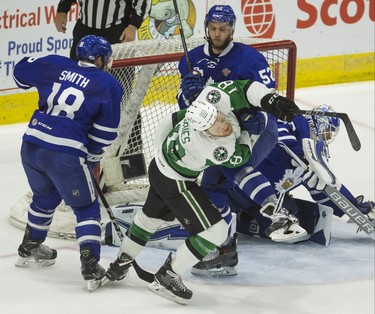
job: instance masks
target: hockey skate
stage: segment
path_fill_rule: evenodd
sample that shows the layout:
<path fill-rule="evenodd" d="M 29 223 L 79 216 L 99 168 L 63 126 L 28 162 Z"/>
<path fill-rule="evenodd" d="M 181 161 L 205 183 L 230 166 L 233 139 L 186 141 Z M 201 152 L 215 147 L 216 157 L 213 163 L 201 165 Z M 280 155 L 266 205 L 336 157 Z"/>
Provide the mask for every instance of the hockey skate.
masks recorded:
<path fill-rule="evenodd" d="M 106 283 L 105 270 L 98 262 L 94 255 L 92 254 L 91 249 L 87 247 L 88 248 L 81 248 L 80 251 L 81 257 L 80 255 L 81 265 L 81 273 L 85 281 L 87 281 L 87 287 L 89 291 L 95 290 Z"/>
<path fill-rule="evenodd" d="M 24 237 L 22 242 L 18 249 L 18 253 L 19 257 L 14 266 L 21 267 L 26 267 L 30 265 L 30 263 L 35 263 L 40 265 L 44 267 L 49 266 L 55 264 L 55 260 L 57 256 L 57 251 L 47 246 L 42 244 L 42 241 L 35 241 L 30 239 L 30 231 L 28 225 L 26 228 Z"/>
<path fill-rule="evenodd" d="M 192 267 L 191 273 L 195 275 L 208 277 L 212 277 L 229 276 L 237 275 L 237 271 L 235 267 L 238 263 L 237 242 L 237 234 L 235 233 L 229 244 L 224 246 L 219 247 L 213 251 L 212 251 L 198 263 Z"/>
<path fill-rule="evenodd" d="M 170 253 L 165 263 L 154 276 L 154 281 L 149 285 L 149 289 L 153 292 L 165 298 L 175 302 L 179 304 L 186 305 L 188 301 L 187 300 L 191 299 L 193 293 L 184 284 L 182 280 L 180 275 L 176 274 L 173 270 L 171 266 L 172 257 L 172 253 Z"/>
<path fill-rule="evenodd" d="M 265 231 L 266 235 L 272 240 L 276 242 L 292 243 L 296 243 L 296 241 L 306 241 L 309 237 L 306 230 L 299 225 L 299 221 L 294 215 L 290 214 L 288 210 L 284 208 L 279 208 L 281 209 L 275 212 L 275 204 L 271 203 L 268 203 L 260 209 L 261 214 L 265 217 L 270 218 L 272 222 L 270 226 Z"/>
<path fill-rule="evenodd" d="M 117 281 L 121 280 L 126 277 L 134 259 L 133 259 L 128 255 L 126 253 L 122 253 L 113 263 L 111 263 L 106 273 L 106 277 L 111 281 Z"/>

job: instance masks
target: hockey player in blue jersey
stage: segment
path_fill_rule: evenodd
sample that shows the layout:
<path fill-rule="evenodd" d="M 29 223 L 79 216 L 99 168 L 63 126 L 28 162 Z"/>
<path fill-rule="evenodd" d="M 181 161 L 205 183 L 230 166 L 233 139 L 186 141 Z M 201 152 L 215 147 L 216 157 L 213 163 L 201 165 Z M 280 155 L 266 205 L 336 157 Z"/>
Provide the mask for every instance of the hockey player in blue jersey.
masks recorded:
<path fill-rule="evenodd" d="M 267 230 L 272 222 L 260 212 L 269 210 L 269 205 L 277 204 L 279 196 L 285 194 L 283 205 L 300 219 L 300 223 L 307 231 L 309 235 L 286 241 L 292 243 L 308 239 L 319 244 L 328 245 L 330 241 L 332 214 L 341 217 L 344 213 L 327 196 L 323 190 L 327 183 L 323 180 L 324 173 L 319 173 L 319 170 L 312 170 L 305 172 L 292 156 L 293 153 L 307 164 L 303 143 L 306 139 L 316 146 L 316 150 L 326 167 L 330 157 L 328 145 L 334 140 L 340 130 L 340 119 L 332 117 L 314 115 L 307 118 L 300 116 L 295 117 L 291 123 L 278 121 L 279 142 L 263 162 L 244 180 L 241 189 L 236 186 L 228 195 L 228 201 L 232 210 L 238 213 L 237 231 L 243 234 L 268 238 L 270 230 Z M 374 201 L 364 202 L 364 196 L 354 197 L 348 189 L 335 178 L 334 186 L 364 214 L 368 215 L 370 219 L 374 219 Z M 297 199 L 290 197 L 289 192 L 300 185 L 304 186 L 309 192 L 314 202 Z M 317 111 L 334 111 L 331 107 L 324 105 L 317 107 Z M 275 241 L 284 242 L 282 236 L 275 234 Z M 319 165 L 314 168 L 319 169 Z M 251 194 L 251 199 L 247 196 Z"/>
<path fill-rule="evenodd" d="M 188 52 L 190 63 L 193 73 L 189 73 L 187 61 L 185 57 L 180 60 L 178 68 L 181 75 L 181 88 L 178 96 L 178 102 L 181 109 L 186 108 L 191 102 L 195 100 L 204 87 L 211 84 L 229 80 L 237 80 L 250 79 L 261 82 L 270 88 L 275 88 L 275 80 L 271 69 L 267 61 L 263 55 L 255 49 L 247 45 L 233 41 L 233 36 L 235 29 L 236 17 L 232 8 L 228 5 L 215 5 L 207 12 L 204 22 L 205 33 L 207 41 L 204 45 L 196 47 Z"/>
<path fill-rule="evenodd" d="M 81 256 L 81 272 L 84 279 L 88 281 L 88 286 L 104 276 L 105 270 L 99 265 L 101 242 L 100 208 L 96 194 L 92 166 L 100 160 L 104 153 L 103 148 L 111 144 L 116 139 L 120 116 L 120 104 L 123 92 L 117 80 L 103 70 L 111 64 L 112 48 L 103 37 L 88 35 L 81 40 L 77 47 L 78 61 L 61 56 L 54 55 L 38 58 L 26 57 L 16 64 L 13 74 L 16 84 L 22 89 L 36 88 L 39 94 L 38 109 L 33 113 L 23 138 L 21 153 L 22 162 L 33 196 L 28 213 L 28 220 L 23 240 L 18 249 L 19 258 L 15 265 L 23 267 L 35 262 L 47 266 L 55 263 L 57 252 L 46 245 L 42 244 L 45 240 L 54 215 L 55 209 L 62 200 L 73 209 L 77 222 L 75 230 Z"/>

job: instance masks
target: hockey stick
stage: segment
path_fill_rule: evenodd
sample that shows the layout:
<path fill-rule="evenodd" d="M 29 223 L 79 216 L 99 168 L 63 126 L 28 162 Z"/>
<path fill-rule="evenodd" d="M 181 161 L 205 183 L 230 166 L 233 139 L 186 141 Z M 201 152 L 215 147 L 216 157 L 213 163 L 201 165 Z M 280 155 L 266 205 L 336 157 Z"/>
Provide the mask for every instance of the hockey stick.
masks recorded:
<path fill-rule="evenodd" d="M 324 193 L 329 197 L 332 202 L 358 225 L 360 229 L 364 231 L 369 237 L 375 240 L 375 235 L 374 224 L 370 221 L 366 215 L 365 215 L 353 204 L 335 187 L 330 186 L 326 185 L 324 189 Z M 282 142 L 279 141 L 280 146 L 305 170 L 307 170 L 308 166 L 287 146 Z"/>
<path fill-rule="evenodd" d="M 175 8 L 175 14 L 180 32 L 181 41 L 182 43 L 185 56 L 187 63 L 188 70 L 191 74 L 192 72 L 192 68 L 188 52 L 185 35 L 184 36 L 184 32 L 181 21 L 178 7 L 177 0 L 173 0 L 174 10 Z"/>
<path fill-rule="evenodd" d="M 346 113 L 332 112 L 327 112 L 312 110 L 313 111 L 305 110 L 299 110 L 295 113 L 298 115 L 307 115 L 324 116 L 328 116 L 340 118 L 343 122 L 346 128 L 349 139 L 352 146 L 355 151 L 356 151 L 360 150 L 361 146 L 361 144 L 357 134 L 353 126 L 349 117 Z"/>
<path fill-rule="evenodd" d="M 363 231 L 375 241 L 374 225 L 363 213 L 358 210 L 356 206 L 349 201 L 343 194 L 334 187 L 330 186 L 326 186 L 324 190 L 325 193 L 345 214 L 349 216 L 351 220 L 355 222 L 359 227 Z"/>
<path fill-rule="evenodd" d="M 96 179 L 94 177 L 94 181 L 96 189 L 101 200 L 104 206 L 115 229 L 117 234 L 121 241 L 123 240 L 124 236 L 122 232 L 118 223 L 113 214 L 113 212 L 104 195 Z M 145 281 L 150 283 L 154 281 L 154 274 L 151 273 L 145 270 L 139 266 L 135 259 L 134 259 L 132 263 L 133 266 L 139 278 Z"/>

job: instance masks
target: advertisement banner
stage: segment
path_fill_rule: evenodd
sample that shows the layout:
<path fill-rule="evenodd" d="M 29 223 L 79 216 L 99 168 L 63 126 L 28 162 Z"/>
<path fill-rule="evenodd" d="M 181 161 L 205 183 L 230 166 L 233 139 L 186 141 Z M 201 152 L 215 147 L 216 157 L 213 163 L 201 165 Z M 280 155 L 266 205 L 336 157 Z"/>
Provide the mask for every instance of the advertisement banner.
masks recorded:
<path fill-rule="evenodd" d="M 375 0 L 224 0 L 220 1 L 208 0 L 177 0 L 180 12 L 180 16 L 186 37 L 204 37 L 204 17 L 209 8 L 215 4 L 228 4 L 232 6 L 237 17 L 235 37 L 255 37 L 285 39 L 291 39 L 296 43 L 298 50 L 298 59 L 317 58 L 331 56 L 340 56 L 374 51 L 374 30 Z M 58 33 L 54 24 L 58 0 L 40 0 L 28 1 L 0 0 L 0 95 L 11 92 L 18 92 L 12 78 L 12 70 L 15 63 L 25 56 L 39 56 L 49 54 L 58 54 L 68 56 L 72 40 L 72 32 L 75 22 L 78 18 L 79 9 L 77 5 L 72 6 L 68 16 L 67 34 Z M 164 39 L 180 37 L 172 0 L 152 0 L 152 6 L 149 17 L 145 20 L 139 29 L 137 35 L 137 40 L 152 39 Z"/>

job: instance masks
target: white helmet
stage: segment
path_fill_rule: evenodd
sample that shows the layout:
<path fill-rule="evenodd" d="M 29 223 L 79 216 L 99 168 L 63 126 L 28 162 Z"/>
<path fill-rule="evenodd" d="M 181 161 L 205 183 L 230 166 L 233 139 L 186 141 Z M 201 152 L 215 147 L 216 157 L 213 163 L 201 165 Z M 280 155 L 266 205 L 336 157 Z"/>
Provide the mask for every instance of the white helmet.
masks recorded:
<path fill-rule="evenodd" d="M 215 123 L 218 113 L 216 108 L 211 104 L 201 101 L 194 101 L 187 109 L 186 115 L 185 117 L 195 130 L 202 131 L 206 130 L 209 128 Z"/>

